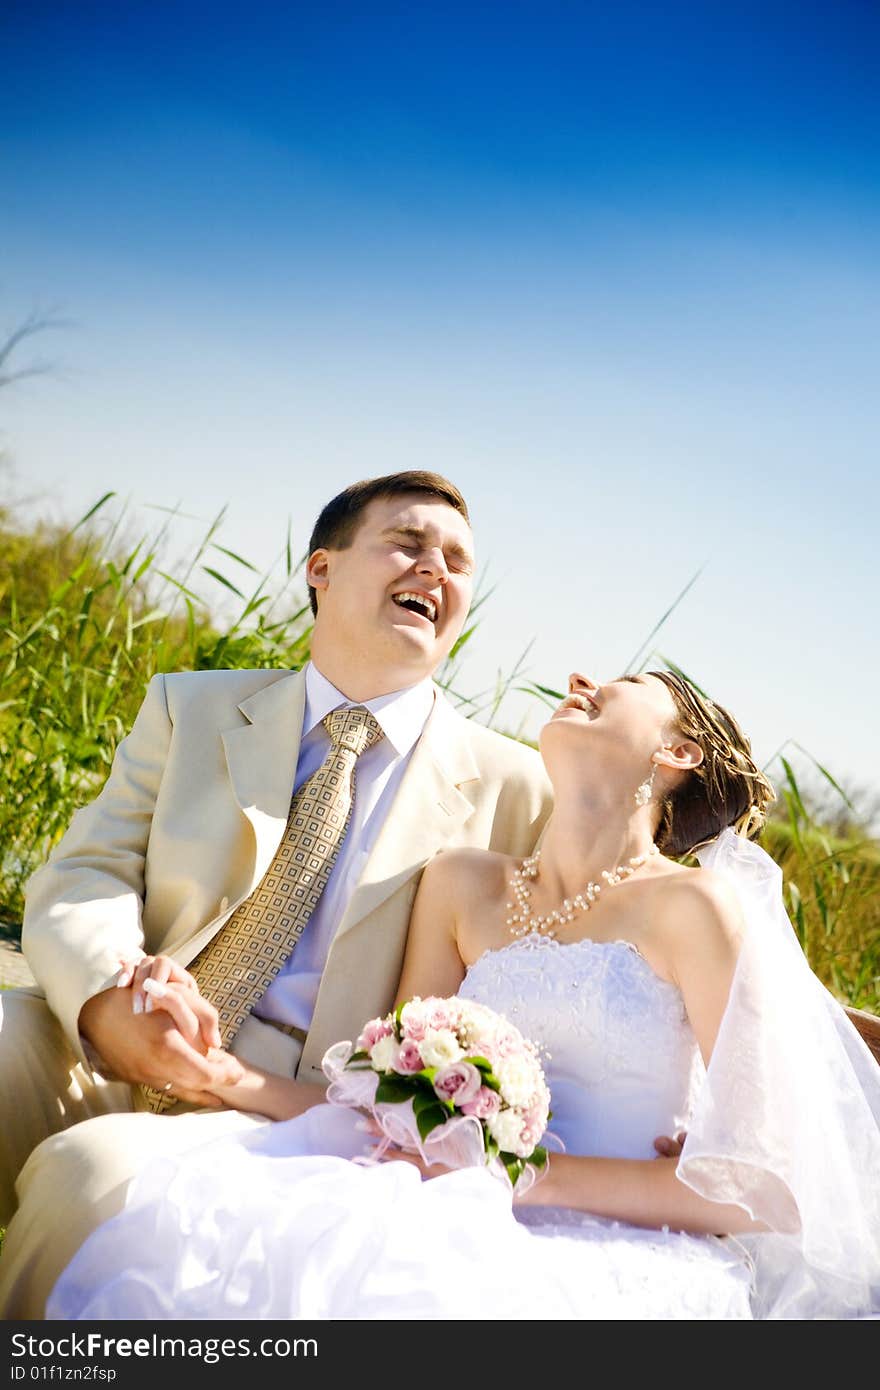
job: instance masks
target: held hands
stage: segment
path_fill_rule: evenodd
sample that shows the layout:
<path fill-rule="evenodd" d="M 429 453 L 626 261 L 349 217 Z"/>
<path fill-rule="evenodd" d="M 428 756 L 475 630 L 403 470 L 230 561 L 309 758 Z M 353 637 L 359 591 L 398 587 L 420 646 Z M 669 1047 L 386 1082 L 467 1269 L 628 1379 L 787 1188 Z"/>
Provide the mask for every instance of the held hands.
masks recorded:
<path fill-rule="evenodd" d="M 170 1083 L 170 1090 L 176 1097 L 204 1106 L 220 1107 L 223 1103 L 213 1091 L 234 1086 L 241 1078 L 243 1069 L 235 1058 L 221 1050 L 217 1011 L 200 994 L 194 977 L 167 956 L 146 956 L 135 962 L 124 962 L 116 985 L 88 999 L 80 1014 L 80 1031 L 110 1068 L 115 1077 L 135 1084 L 144 1083 L 162 1090 Z"/>
<path fill-rule="evenodd" d="M 144 956 L 134 965 L 124 963 L 116 988 L 130 987 L 132 1013 L 150 1013 L 159 1008 L 166 1010 L 174 1020 L 182 1034 L 190 1040 L 200 1037 L 206 1048 L 220 1048 L 222 1044 L 216 1009 L 200 995 L 198 984 L 193 976 L 169 956 Z"/>

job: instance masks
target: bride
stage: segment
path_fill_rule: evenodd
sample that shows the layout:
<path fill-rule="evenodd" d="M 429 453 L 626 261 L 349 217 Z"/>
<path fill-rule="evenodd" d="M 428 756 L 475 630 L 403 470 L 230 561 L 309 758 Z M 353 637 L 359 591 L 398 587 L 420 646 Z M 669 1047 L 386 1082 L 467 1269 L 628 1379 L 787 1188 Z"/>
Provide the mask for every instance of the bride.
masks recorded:
<path fill-rule="evenodd" d="M 293 1082 L 247 1067 L 218 1100 L 279 1121 L 147 1166 L 131 1185 L 125 1210 L 94 1231 L 57 1282 L 46 1311 L 49 1318 L 642 1318 L 865 1317 L 880 1310 L 880 1071 L 842 1010 L 810 972 L 783 910 L 779 870 L 751 841 L 773 795 L 734 719 L 680 677 L 661 671 L 597 684 L 580 674 L 541 733 L 540 748 L 554 789 L 555 808 L 538 852 L 525 862 L 475 850 L 450 851 L 428 864 L 417 897 L 398 997 L 456 994 L 493 1006 L 542 1048 L 557 1146 L 541 1179 L 520 1196 L 482 1167 L 448 1172 L 397 1152 L 365 1165 L 371 1142 L 355 1112 L 322 1102 L 300 1115 Z M 681 1152 L 655 1157 L 653 1136 L 687 1131 Z M 158 1003 L 172 1010 L 190 984 L 180 981 Z M 696 848 L 699 869 L 675 862 Z"/>

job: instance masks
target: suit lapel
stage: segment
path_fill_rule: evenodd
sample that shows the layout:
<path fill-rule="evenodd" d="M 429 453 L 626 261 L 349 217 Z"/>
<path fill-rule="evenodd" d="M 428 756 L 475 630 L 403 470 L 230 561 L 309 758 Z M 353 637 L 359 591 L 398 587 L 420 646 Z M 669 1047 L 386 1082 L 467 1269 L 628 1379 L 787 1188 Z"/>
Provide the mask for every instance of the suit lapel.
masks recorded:
<path fill-rule="evenodd" d="M 436 689 L 434 707 L 416 746 L 393 803 L 334 939 L 340 939 L 395 892 L 448 842 L 459 827 L 473 814 L 473 805 L 459 787 L 480 775 L 466 733 L 466 722 L 454 712 L 442 693 Z"/>
<path fill-rule="evenodd" d="M 229 775 L 238 805 L 252 826 L 256 843 L 253 883 L 261 880 L 271 862 L 287 823 L 296 772 L 305 704 L 305 673 L 300 671 L 279 680 L 242 702 L 239 708 L 249 723 L 222 734 Z"/>
<path fill-rule="evenodd" d="M 473 805 L 459 787 L 478 778 L 479 772 L 467 734 L 467 722 L 456 714 L 440 690 L 435 690 L 435 704 L 413 753 L 397 794 L 334 938 L 337 942 L 416 874 L 473 814 Z M 250 697 L 238 707 L 249 723 L 222 735 L 230 779 L 238 804 L 253 829 L 256 847 L 252 886 L 260 881 L 271 863 L 287 822 L 298 757 L 305 704 L 305 674 L 297 671 Z"/>

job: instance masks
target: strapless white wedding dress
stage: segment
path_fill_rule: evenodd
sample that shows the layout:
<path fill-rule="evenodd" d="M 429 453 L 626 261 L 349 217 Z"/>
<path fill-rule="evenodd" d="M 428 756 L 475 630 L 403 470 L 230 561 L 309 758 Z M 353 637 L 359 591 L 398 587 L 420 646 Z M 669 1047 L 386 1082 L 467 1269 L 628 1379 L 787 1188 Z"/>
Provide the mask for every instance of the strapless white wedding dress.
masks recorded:
<path fill-rule="evenodd" d="M 63 1319 L 461 1318 L 484 1319 L 750 1319 L 751 1262 L 736 1241 L 637 1228 L 568 1209 L 512 1206 L 509 1190 L 483 1169 L 467 1169 L 425 1181 L 409 1163 L 354 1164 L 369 1144 L 351 1111 L 325 1104 L 294 1120 L 266 1126 L 153 1165 L 133 1183 L 125 1210 L 92 1234 L 55 1286 L 46 1315 Z M 561 943 L 533 935 L 483 955 L 469 970 L 460 992 L 505 1014 L 541 1047 L 554 1110 L 550 1127 L 571 1154 L 653 1159 L 653 1138 L 685 1128 L 704 1070 L 678 989 L 660 979 L 628 943 Z"/>

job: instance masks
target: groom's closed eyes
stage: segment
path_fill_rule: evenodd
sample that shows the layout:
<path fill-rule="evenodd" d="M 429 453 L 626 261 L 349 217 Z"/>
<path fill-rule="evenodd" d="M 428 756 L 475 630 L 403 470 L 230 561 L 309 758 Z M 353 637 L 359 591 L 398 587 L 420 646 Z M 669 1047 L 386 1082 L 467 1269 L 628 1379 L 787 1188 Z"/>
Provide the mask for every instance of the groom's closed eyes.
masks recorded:
<path fill-rule="evenodd" d="M 399 542 L 403 548 L 423 549 L 430 546 L 435 539 L 431 534 L 422 527 L 410 526 L 399 526 L 386 533 L 389 539 Z M 473 571 L 474 560 L 467 550 L 457 542 L 451 541 L 441 546 L 447 563 L 451 569 L 467 574 Z"/>

